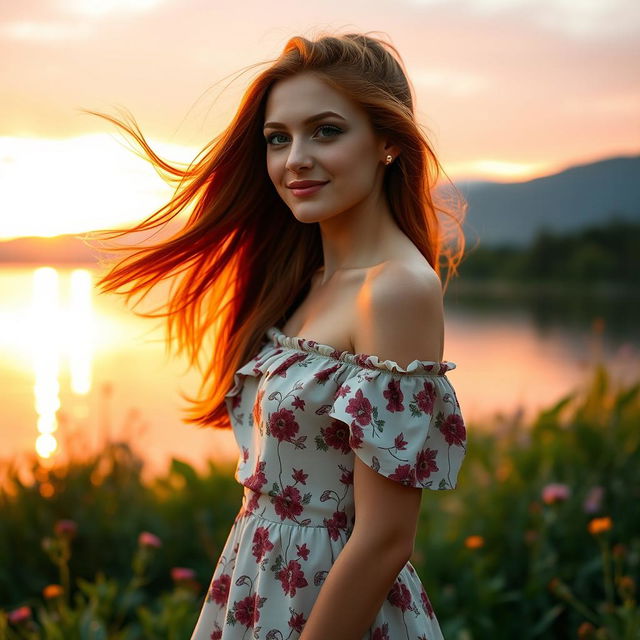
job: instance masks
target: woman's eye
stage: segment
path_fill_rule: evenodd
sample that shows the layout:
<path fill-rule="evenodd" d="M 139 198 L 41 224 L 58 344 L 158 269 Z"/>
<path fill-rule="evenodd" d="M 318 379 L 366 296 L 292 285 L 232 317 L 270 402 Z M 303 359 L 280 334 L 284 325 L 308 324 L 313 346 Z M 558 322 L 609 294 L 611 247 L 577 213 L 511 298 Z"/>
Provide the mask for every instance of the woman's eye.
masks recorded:
<path fill-rule="evenodd" d="M 335 126 L 331 125 L 322 125 L 316 129 L 316 133 L 321 131 L 328 132 L 330 135 L 322 135 L 318 137 L 324 138 L 329 137 L 333 137 L 334 134 L 338 135 L 342 133 L 341 129 Z M 267 144 L 274 145 L 278 145 L 284 142 L 279 142 L 275 140 L 280 136 L 287 138 L 285 134 L 277 133 L 273 133 L 265 138 Z"/>
<path fill-rule="evenodd" d="M 323 125 L 318 128 L 318 131 L 323 130 L 329 130 L 330 132 L 334 132 L 337 134 L 339 134 L 343 132 L 337 127 L 330 125 Z M 327 136 L 323 136 L 321 137 L 325 137 Z"/>

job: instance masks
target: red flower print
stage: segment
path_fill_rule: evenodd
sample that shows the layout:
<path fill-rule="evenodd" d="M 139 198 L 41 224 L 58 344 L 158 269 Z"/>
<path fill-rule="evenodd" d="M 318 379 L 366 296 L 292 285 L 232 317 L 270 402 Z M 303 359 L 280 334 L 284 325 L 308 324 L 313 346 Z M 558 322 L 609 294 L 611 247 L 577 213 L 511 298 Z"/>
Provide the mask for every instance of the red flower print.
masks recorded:
<path fill-rule="evenodd" d="M 346 512 L 342 511 L 335 511 L 332 518 L 328 519 L 324 518 L 323 520 L 328 530 L 330 537 L 334 540 L 338 540 L 340 530 L 346 529 L 347 523 L 347 517 Z"/>
<path fill-rule="evenodd" d="M 353 421 L 350 428 L 350 433 L 349 444 L 352 449 L 356 449 L 360 448 L 362 444 L 363 432 L 362 428 Z"/>
<path fill-rule="evenodd" d="M 388 400 L 388 404 L 386 405 L 386 409 L 391 412 L 404 411 L 403 400 L 404 396 L 400 388 L 400 380 L 391 380 L 388 385 L 386 390 L 383 392 L 383 396 Z"/>
<path fill-rule="evenodd" d="M 329 368 L 322 370 L 314 375 L 314 379 L 315 378 L 317 382 L 321 383 L 325 382 L 329 378 L 331 374 L 335 372 L 341 365 L 337 364 Z"/>
<path fill-rule="evenodd" d="M 371 403 L 364 395 L 361 389 L 356 390 L 355 397 L 351 398 L 348 403 L 345 411 L 354 417 L 354 418 L 360 425 L 365 426 L 371 422 L 372 414 L 373 409 Z"/>
<path fill-rule="evenodd" d="M 353 484 L 353 471 L 351 470 L 344 470 L 340 478 L 340 482 L 348 486 Z"/>
<path fill-rule="evenodd" d="M 257 461 L 255 469 L 254 474 L 245 480 L 243 484 L 254 491 L 259 492 L 264 485 L 267 481 L 266 477 L 264 473 L 264 469 L 266 465 L 266 461 Z"/>
<path fill-rule="evenodd" d="M 411 593 L 405 584 L 398 581 L 395 581 L 389 593 L 387 598 L 392 605 L 398 607 L 403 611 L 411 609 L 412 601 Z"/>
<path fill-rule="evenodd" d="M 231 405 L 232 411 L 236 409 L 240 406 L 242 398 L 241 395 L 237 395 L 232 397 L 231 401 Z"/>
<path fill-rule="evenodd" d="M 434 611 L 431 604 L 429 599 L 423 587 L 421 590 L 421 599 L 425 612 L 429 615 L 430 619 L 434 617 Z"/>
<path fill-rule="evenodd" d="M 212 581 L 209 591 L 207 595 L 207 600 L 209 601 L 213 600 L 220 605 L 225 605 L 228 599 L 231 581 L 231 576 L 225 573 L 221 575 L 216 579 Z"/>
<path fill-rule="evenodd" d="M 309 557 L 310 550 L 304 542 L 302 546 L 296 544 L 297 550 L 297 556 L 302 558 L 304 561 L 308 560 L 308 555 Z"/>
<path fill-rule="evenodd" d="M 222 629 L 216 624 L 216 626 L 213 632 L 211 633 L 210 640 L 221 640 L 222 636 Z"/>
<path fill-rule="evenodd" d="M 377 627 L 374 631 L 372 636 L 372 640 L 390 640 L 388 633 L 388 623 L 384 622 L 382 627 Z"/>
<path fill-rule="evenodd" d="M 281 582 L 285 595 L 295 596 L 297 589 L 309 585 L 301 569 L 301 565 L 295 560 L 291 560 L 288 564 L 277 572 L 276 576 Z"/>
<path fill-rule="evenodd" d="M 304 410 L 305 408 L 305 401 L 298 396 L 294 396 L 294 398 L 292 402 L 292 406 L 297 409 Z"/>
<path fill-rule="evenodd" d="M 321 430 L 327 445 L 337 450 L 341 450 L 344 454 L 349 453 L 350 449 L 349 444 L 349 429 L 346 424 L 339 420 L 333 420 L 329 426 Z"/>
<path fill-rule="evenodd" d="M 433 408 L 436 396 L 436 390 L 434 384 L 430 381 L 424 381 L 424 388 L 413 397 L 420 411 L 429 414 L 433 413 Z"/>
<path fill-rule="evenodd" d="M 262 388 L 256 395 L 252 411 L 253 411 L 253 415 L 254 423 L 258 425 L 262 424 L 262 399 L 265 392 Z"/>
<path fill-rule="evenodd" d="M 249 450 L 245 447 L 243 445 L 242 450 L 242 459 L 243 463 L 246 463 L 249 457 Z"/>
<path fill-rule="evenodd" d="M 411 464 L 405 464 L 404 465 L 400 465 L 395 469 L 394 473 L 389 476 L 390 479 L 397 481 L 404 485 L 415 486 L 415 471 Z"/>
<path fill-rule="evenodd" d="M 286 408 L 284 408 L 269 415 L 269 426 L 271 434 L 276 437 L 279 441 L 290 441 L 296 434 L 298 432 L 299 426 L 292 411 Z"/>
<path fill-rule="evenodd" d="M 308 474 L 304 473 L 305 472 L 301 469 L 297 470 L 298 469 L 293 468 L 293 473 L 291 474 L 294 481 L 299 482 L 304 485 L 306 485 L 306 479 L 308 478 Z"/>
<path fill-rule="evenodd" d="M 404 450 L 405 449 L 407 444 L 408 444 L 406 440 L 404 440 L 404 436 L 402 432 L 401 433 L 397 435 L 394 441 L 394 445 L 396 449 L 400 450 Z"/>
<path fill-rule="evenodd" d="M 238 602 L 234 602 L 234 613 L 236 620 L 248 628 L 253 626 L 258 621 L 260 616 L 259 607 L 262 603 L 262 600 L 258 600 L 258 594 L 255 593 Z"/>
<path fill-rule="evenodd" d="M 253 537 L 253 543 L 252 552 L 255 557 L 257 562 L 261 561 L 267 551 L 270 551 L 274 546 L 269 539 L 268 529 L 264 527 L 258 527 Z"/>
<path fill-rule="evenodd" d="M 430 476 L 432 472 L 440 470 L 439 469 L 435 461 L 437 453 L 435 449 L 426 448 L 418 453 L 415 470 L 417 479 L 422 481 Z"/>
<path fill-rule="evenodd" d="M 305 624 L 306 624 L 307 620 L 302 613 L 297 613 L 293 612 L 288 622 L 288 624 L 293 630 L 298 632 L 302 632 Z"/>
<path fill-rule="evenodd" d="M 346 397 L 350 391 L 351 390 L 349 386 L 343 384 L 338 387 L 335 394 L 335 398 L 333 399 L 336 399 L 340 397 Z"/>
<path fill-rule="evenodd" d="M 281 521 L 287 518 L 293 519 L 303 511 L 303 507 L 301 503 L 300 494 L 299 490 L 289 484 L 281 494 L 271 498 L 271 500 L 274 505 L 276 513 L 281 517 Z"/>
<path fill-rule="evenodd" d="M 444 436 L 447 443 L 462 446 L 466 438 L 466 429 L 461 416 L 457 414 L 450 414 L 442 422 L 439 427 Z"/>
<path fill-rule="evenodd" d="M 284 362 L 271 372 L 270 377 L 274 377 L 279 374 L 282 377 L 286 377 L 286 371 L 294 364 L 299 361 L 306 359 L 308 354 L 304 353 L 297 353 L 287 358 Z"/>

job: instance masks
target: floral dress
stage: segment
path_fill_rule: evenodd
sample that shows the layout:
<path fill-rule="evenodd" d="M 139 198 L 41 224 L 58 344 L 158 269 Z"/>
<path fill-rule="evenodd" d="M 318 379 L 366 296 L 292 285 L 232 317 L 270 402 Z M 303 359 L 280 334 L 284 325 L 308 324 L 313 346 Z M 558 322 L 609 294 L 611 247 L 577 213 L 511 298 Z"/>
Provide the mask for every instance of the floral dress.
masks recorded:
<path fill-rule="evenodd" d="M 413 360 L 405 369 L 390 360 L 380 361 L 376 355 L 355 354 L 302 338 L 286 336 L 277 327 L 270 327 L 259 353 L 235 373 L 233 386 L 225 398 L 240 455 L 234 478 L 245 487 L 242 503 L 220 555 L 191 640 L 282 640 L 299 638 L 328 572 L 349 538 L 355 522 L 353 472 L 355 455 L 381 475 L 407 486 L 436 490 L 453 489 L 466 451 L 466 431 L 456 394 L 445 373 L 455 368 L 456 363 Z M 396 578 L 384 602 L 363 640 L 437 640 L 443 637 L 428 596 L 413 566 L 408 561 Z"/>

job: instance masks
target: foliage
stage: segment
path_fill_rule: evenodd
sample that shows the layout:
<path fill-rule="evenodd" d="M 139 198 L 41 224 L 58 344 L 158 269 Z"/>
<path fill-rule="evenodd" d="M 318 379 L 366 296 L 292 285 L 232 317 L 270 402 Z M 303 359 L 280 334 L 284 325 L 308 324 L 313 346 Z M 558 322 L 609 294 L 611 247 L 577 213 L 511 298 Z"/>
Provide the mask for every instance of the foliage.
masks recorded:
<path fill-rule="evenodd" d="M 640 244 L 640 223 L 614 215 L 608 222 L 571 232 L 555 233 L 545 229 L 539 231 L 530 246 L 521 249 L 509 246 L 486 247 L 482 245 L 469 249 L 460 268 L 461 276 L 475 279 L 503 279 L 521 284 L 531 282 L 559 282 L 589 285 L 601 283 L 623 283 L 636 286 L 640 285 L 640 254 L 637 249 Z"/>
<path fill-rule="evenodd" d="M 468 453 L 455 491 L 425 492 L 412 563 L 424 583 L 447 640 L 564 638 L 635 639 L 640 633 L 640 614 L 635 600 L 640 560 L 640 511 L 634 508 L 640 496 L 640 383 L 625 389 L 612 389 L 607 371 L 599 364 L 587 389 L 572 393 L 539 414 L 531 424 L 492 425 L 491 429 L 469 425 Z M 8 468 L 0 501 L 0 634 L 0 639 L 41 638 L 45 640 L 187 638 L 195 623 L 212 570 L 240 504 L 241 490 L 229 470 L 213 464 L 203 473 L 176 459 L 166 474 L 146 484 L 141 481 L 142 460 L 125 443 L 111 443 L 94 458 L 48 469 L 34 459 L 32 484 L 21 481 L 15 465 Z"/>

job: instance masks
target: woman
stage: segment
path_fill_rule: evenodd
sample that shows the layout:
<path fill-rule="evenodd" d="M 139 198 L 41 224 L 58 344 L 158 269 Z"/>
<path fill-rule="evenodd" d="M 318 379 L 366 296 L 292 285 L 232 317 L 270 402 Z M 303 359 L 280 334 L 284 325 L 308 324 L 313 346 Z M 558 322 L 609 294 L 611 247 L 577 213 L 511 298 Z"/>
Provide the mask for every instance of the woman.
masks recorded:
<path fill-rule="evenodd" d="M 197 163 L 183 170 L 163 162 L 147 146 L 143 136 L 120 124 L 138 139 L 154 163 L 180 180 L 174 199 L 134 230 L 155 228 L 189 205 L 194 207 L 182 230 L 166 241 L 140 248 L 119 263 L 98 283 L 107 291 L 131 283 L 128 297 L 172 275 L 185 273 L 167 308 L 169 342 L 173 323 L 177 321 L 179 351 L 187 348 L 193 364 L 203 355 L 206 363 L 200 395 L 187 422 L 233 430 L 240 452 L 235 478 L 244 486 L 244 499 L 216 566 L 191 640 L 255 638 L 317 640 L 419 640 L 443 638 L 423 585 L 410 562 L 423 489 L 453 490 L 466 449 L 466 431 L 454 389 L 445 374 L 457 365 L 443 360 L 444 327 L 440 259 L 446 256 L 450 273 L 463 252 L 445 248 L 441 211 L 460 226 L 453 213 L 435 204 L 433 190 L 440 165 L 415 120 L 411 91 L 395 47 L 370 36 L 350 34 L 317 38 L 292 37 L 277 60 L 251 83 L 232 123 Z M 202 349 L 203 339 L 213 334 L 213 347 Z"/>

